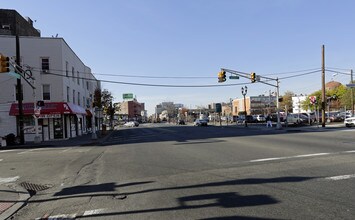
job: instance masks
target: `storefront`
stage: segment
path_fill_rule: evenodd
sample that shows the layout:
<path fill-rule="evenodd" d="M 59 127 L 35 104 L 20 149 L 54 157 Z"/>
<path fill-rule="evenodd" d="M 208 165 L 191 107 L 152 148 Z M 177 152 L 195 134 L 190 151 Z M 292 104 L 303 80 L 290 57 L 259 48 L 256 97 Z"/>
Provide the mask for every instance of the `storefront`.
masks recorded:
<path fill-rule="evenodd" d="M 37 117 L 39 126 L 38 127 L 39 133 L 43 140 L 60 139 L 64 139 L 79 136 L 87 132 L 86 115 L 86 110 L 80 106 L 71 103 L 61 102 L 49 102 L 44 104 L 44 106 L 40 108 L 40 113 Z M 24 127 L 25 141 L 33 141 L 35 134 L 35 128 L 34 103 L 23 103 Z M 19 118 L 19 111 L 17 103 L 12 103 L 9 114 L 11 116 L 16 116 L 18 124 Z"/>

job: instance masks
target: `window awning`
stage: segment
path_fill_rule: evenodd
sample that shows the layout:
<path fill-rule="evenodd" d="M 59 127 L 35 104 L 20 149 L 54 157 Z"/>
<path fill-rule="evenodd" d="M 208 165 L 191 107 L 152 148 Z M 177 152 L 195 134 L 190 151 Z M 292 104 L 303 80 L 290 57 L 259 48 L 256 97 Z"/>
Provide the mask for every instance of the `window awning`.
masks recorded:
<path fill-rule="evenodd" d="M 41 107 L 40 114 L 76 114 L 87 115 L 86 110 L 82 107 L 71 103 L 61 102 L 46 102 L 45 101 L 44 106 Z M 26 115 L 33 115 L 34 113 L 34 103 L 23 103 L 23 114 Z M 14 116 L 20 115 L 19 114 L 19 112 L 18 103 L 13 103 L 10 108 L 9 115 Z"/>

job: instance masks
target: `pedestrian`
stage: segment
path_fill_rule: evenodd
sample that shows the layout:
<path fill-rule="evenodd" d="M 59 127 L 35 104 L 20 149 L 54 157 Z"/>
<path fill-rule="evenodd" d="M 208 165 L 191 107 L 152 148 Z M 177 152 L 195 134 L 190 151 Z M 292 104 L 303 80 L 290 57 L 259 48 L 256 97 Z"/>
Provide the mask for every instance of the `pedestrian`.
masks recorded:
<path fill-rule="evenodd" d="M 267 115 L 266 120 L 266 127 L 270 127 L 268 126 L 272 127 L 272 124 L 270 115 Z"/>

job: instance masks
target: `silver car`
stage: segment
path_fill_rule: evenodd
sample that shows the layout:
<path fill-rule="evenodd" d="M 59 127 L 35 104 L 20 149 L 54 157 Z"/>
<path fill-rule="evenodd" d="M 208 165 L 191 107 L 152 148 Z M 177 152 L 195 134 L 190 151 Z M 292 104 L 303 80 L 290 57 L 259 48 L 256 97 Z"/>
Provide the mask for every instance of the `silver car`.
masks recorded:
<path fill-rule="evenodd" d="M 344 121 L 344 125 L 347 127 L 355 126 L 355 117 L 348 117 L 350 118 L 346 118 Z"/>

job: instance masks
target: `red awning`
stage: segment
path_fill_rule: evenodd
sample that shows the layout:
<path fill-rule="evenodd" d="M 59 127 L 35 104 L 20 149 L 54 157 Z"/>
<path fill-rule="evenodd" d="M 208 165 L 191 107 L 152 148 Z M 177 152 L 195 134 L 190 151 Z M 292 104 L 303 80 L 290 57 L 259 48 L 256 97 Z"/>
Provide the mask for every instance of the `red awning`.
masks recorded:
<path fill-rule="evenodd" d="M 85 115 L 87 114 L 84 108 L 80 106 L 71 103 L 61 102 L 49 102 L 44 104 L 41 108 L 40 114 L 80 114 Z M 33 115 L 34 113 L 34 103 L 23 103 L 23 114 L 26 115 Z M 10 108 L 9 115 L 14 116 L 19 115 L 19 110 L 18 105 L 17 103 L 13 103 Z"/>

